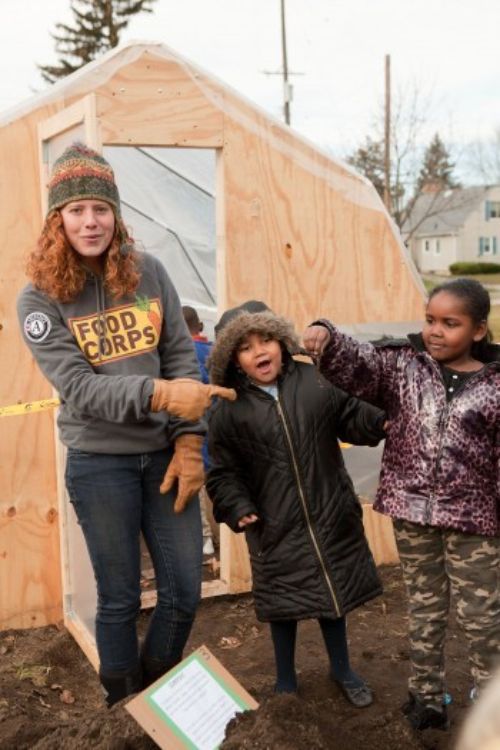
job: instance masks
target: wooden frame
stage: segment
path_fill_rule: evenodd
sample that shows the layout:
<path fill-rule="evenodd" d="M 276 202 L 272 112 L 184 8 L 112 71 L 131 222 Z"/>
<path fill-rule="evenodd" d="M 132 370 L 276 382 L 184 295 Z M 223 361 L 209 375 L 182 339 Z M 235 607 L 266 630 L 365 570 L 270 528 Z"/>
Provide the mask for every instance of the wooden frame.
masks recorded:
<path fill-rule="evenodd" d="M 46 188 L 50 175 L 47 147 L 50 140 L 55 136 L 72 130 L 79 125 L 83 126 L 85 143 L 93 148 L 100 150 L 102 146 L 99 134 L 99 122 L 96 115 L 96 99 L 94 94 L 90 94 L 49 118 L 38 123 L 40 177 L 42 217 L 46 215 L 47 207 L 47 192 Z"/>
<path fill-rule="evenodd" d="M 409 327 L 422 316 L 424 292 L 420 280 L 383 205 L 370 184 L 185 59 L 160 44 L 131 44 L 108 53 L 15 111 L 0 118 L 0 155 L 4 178 L 0 184 L 1 223 L 0 282 L 0 356 L 13 364 L 0 374 L 0 406 L 48 398 L 52 393 L 21 339 L 15 313 L 15 300 L 24 283 L 23 257 L 39 235 L 44 208 L 41 169 L 45 156 L 39 145 L 61 130 L 68 133 L 78 121 L 89 144 L 210 147 L 217 149 L 217 265 L 219 310 L 251 298 L 265 300 L 273 310 L 292 319 L 299 331 L 312 319 L 322 315 L 343 324 L 408 320 Z M 66 575 L 59 545 L 57 496 L 62 458 L 53 446 L 54 414 L 48 411 L 2 421 L 0 440 L 2 496 L 0 502 L 0 628 L 27 627 L 55 622 L 63 616 L 62 576 Z M 235 593 L 248 590 L 251 578 L 243 539 L 223 529 L 221 581 L 205 586 L 205 593 Z M 378 561 L 394 560 L 394 550 L 387 544 L 388 520 L 374 514 L 369 524 L 381 527 Z"/>
<path fill-rule="evenodd" d="M 75 139 L 74 132 L 77 127 L 83 130 L 82 140 L 94 148 L 100 150 L 99 125 L 96 115 L 96 103 L 94 94 L 90 94 L 49 118 L 38 123 L 40 178 L 40 196 L 43 218 L 47 210 L 47 185 L 54 159 L 50 159 L 50 144 L 53 139 L 62 135 L 64 139 L 59 148 L 60 152 Z M 71 563 L 69 525 L 69 499 L 65 488 L 64 475 L 66 460 L 66 449 L 59 439 L 56 425 L 54 420 L 54 440 L 55 444 L 57 488 L 60 538 L 61 577 L 63 598 L 63 622 L 96 669 L 98 665 L 98 660 L 95 640 L 73 605 L 73 594 L 75 585 Z M 85 559 L 88 575 L 93 579 L 89 560 Z M 80 542 L 80 548 L 85 556 L 85 546 L 82 538 Z"/>

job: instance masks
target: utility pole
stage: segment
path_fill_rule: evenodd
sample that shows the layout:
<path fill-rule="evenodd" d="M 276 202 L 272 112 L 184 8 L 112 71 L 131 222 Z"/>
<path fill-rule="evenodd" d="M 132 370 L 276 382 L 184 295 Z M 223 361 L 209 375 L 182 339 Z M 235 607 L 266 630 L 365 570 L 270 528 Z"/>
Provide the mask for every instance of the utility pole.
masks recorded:
<path fill-rule="evenodd" d="M 285 8 L 285 0 L 281 0 L 281 26 L 282 48 L 283 71 L 284 103 L 284 117 L 286 124 L 290 125 L 290 104 L 292 97 L 292 86 L 289 84 L 288 77 L 287 48 L 286 43 Z"/>
<path fill-rule="evenodd" d="M 285 17 L 285 0 L 280 0 L 281 10 L 281 31 L 282 53 L 282 68 L 279 70 L 263 70 L 264 75 L 280 75 L 283 79 L 283 107 L 284 119 L 287 125 L 290 125 L 291 115 L 290 108 L 290 104 L 292 100 L 293 87 L 289 80 L 289 76 L 298 75 L 304 75 L 304 72 L 299 72 L 289 71 L 288 67 L 287 54 L 286 32 Z"/>
<path fill-rule="evenodd" d="M 390 155 L 391 115 L 391 76 L 390 55 L 386 54 L 385 57 L 385 103 L 384 126 L 384 203 L 388 211 L 391 212 L 390 167 Z"/>

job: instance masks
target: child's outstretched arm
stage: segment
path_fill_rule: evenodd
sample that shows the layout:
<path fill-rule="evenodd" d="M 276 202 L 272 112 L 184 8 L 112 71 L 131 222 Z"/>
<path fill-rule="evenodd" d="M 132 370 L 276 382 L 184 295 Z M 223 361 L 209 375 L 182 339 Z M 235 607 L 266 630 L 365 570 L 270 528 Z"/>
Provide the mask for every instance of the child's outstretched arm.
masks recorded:
<path fill-rule="evenodd" d="M 362 343 L 338 330 L 329 320 L 319 320 L 308 327 L 303 336 L 304 348 L 318 363 L 321 373 L 329 380 L 339 387 L 359 397 L 383 407 L 390 399 L 390 394 L 393 389 L 397 355 L 396 351 L 388 348 L 378 348 L 369 342 Z"/>
<path fill-rule="evenodd" d="M 246 526 L 258 519 L 258 511 L 252 499 L 247 485 L 242 478 L 242 472 L 238 468 L 238 456 L 234 450 L 235 438 L 231 429 L 225 424 L 224 409 L 221 404 L 211 415 L 208 434 L 208 445 L 211 464 L 207 475 L 206 486 L 208 494 L 213 504 L 214 518 L 219 523 L 226 523 L 234 532 L 242 532 Z"/>
<path fill-rule="evenodd" d="M 376 446 L 386 435 L 387 420 L 385 412 L 370 404 L 355 397 L 349 395 L 337 387 L 332 386 L 332 397 L 335 401 L 335 409 L 337 416 L 336 425 L 337 435 L 341 440 L 358 445 L 365 445 Z"/>

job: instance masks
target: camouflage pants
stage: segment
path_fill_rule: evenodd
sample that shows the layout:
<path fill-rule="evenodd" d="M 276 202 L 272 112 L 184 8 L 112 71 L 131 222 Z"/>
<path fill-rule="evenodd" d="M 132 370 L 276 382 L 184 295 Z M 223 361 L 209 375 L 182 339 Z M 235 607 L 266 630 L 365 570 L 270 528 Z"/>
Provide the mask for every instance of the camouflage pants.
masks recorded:
<path fill-rule="evenodd" d="M 470 668 L 474 685 L 481 685 L 490 675 L 500 658 L 500 606 L 499 577 L 500 539 L 466 534 L 451 530 L 422 526 L 406 521 L 396 520 L 393 524 L 408 596 L 411 675 L 409 679 L 409 691 L 432 705 L 441 705 L 445 690 L 444 647 L 451 593 L 456 603 L 457 619 L 467 638 Z"/>

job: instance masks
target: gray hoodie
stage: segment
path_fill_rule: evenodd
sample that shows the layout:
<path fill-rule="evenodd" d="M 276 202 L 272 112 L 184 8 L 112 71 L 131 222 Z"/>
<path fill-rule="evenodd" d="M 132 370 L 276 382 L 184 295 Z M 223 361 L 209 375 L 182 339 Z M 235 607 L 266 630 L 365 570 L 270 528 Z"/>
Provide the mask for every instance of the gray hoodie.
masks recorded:
<path fill-rule="evenodd" d="M 61 440 L 66 446 L 89 452 L 123 454 L 142 453 L 163 449 L 180 434 L 185 432 L 203 434 L 206 428 L 202 422 L 192 423 L 170 417 L 164 412 L 154 414 L 150 412 L 150 400 L 153 390 L 153 379 L 185 377 L 200 380 L 199 369 L 192 341 L 184 321 L 178 295 L 166 271 L 157 259 L 145 253 L 141 255 L 141 279 L 136 293 L 118 300 L 107 295 L 100 278 L 89 272 L 85 286 L 76 300 L 66 303 L 54 301 L 31 284 L 25 286 L 18 299 L 18 315 L 24 338 L 43 373 L 58 392 L 62 403 L 58 418 Z"/>

